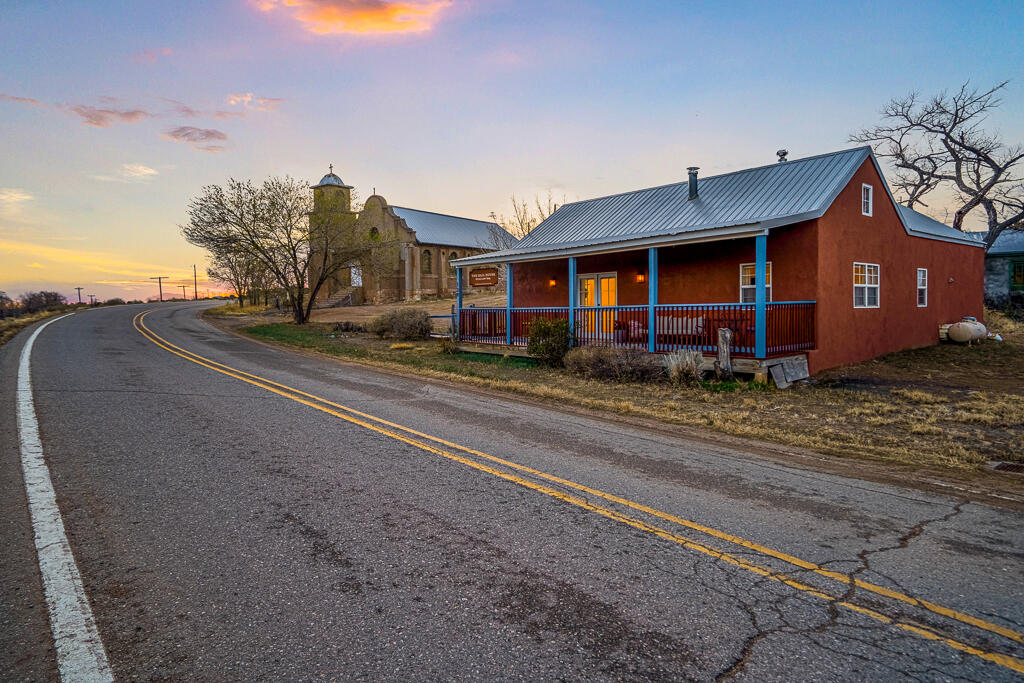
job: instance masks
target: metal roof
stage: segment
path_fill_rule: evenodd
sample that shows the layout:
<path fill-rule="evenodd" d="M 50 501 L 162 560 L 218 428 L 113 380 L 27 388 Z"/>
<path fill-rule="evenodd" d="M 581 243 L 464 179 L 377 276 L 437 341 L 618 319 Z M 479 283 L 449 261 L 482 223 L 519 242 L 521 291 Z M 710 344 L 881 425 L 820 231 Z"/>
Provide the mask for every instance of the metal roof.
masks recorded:
<path fill-rule="evenodd" d="M 999 234 L 991 248 L 988 252 L 986 256 L 995 256 L 1007 254 L 1011 254 L 1024 253 L 1024 230 L 1005 230 Z M 983 240 L 986 233 L 978 233 Z"/>
<path fill-rule="evenodd" d="M 978 240 L 970 234 L 963 232 L 905 206 L 897 204 L 897 209 L 901 218 L 909 233 L 916 236 L 927 237 L 948 241 L 960 242 L 974 245 L 978 245 Z"/>
<path fill-rule="evenodd" d="M 505 231 L 495 223 L 465 218 L 396 206 L 390 206 L 394 213 L 405 221 L 409 228 L 415 231 L 417 240 L 421 243 L 495 250 L 501 241 L 495 238 L 495 230 L 500 234 Z M 506 243 L 516 241 L 512 237 L 508 236 Z"/>
<path fill-rule="evenodd" d="M 823 215 L 863 162 L 870 158 L 882 176 L 870 147 L 866 146 L 698 179 L 698 198 L 688 201 L 688 181 L 567 204 L 561 207 L 511 249 L 459 260 L 464 264 L 549 258 L 600 251 L 675 243 L 707 237 L 713 238 L 758 232 L 819 217 Z M 906 215 L 900 213 L 908 234 L 974 244 L 961 233 L 916 212 Z"/>

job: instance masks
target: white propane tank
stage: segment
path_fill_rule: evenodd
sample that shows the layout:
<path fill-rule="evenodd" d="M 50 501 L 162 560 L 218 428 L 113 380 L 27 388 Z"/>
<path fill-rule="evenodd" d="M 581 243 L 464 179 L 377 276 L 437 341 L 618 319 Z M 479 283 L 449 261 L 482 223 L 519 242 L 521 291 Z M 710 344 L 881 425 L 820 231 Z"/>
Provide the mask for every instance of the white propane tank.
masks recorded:
<path fill-rule="evenodd" d="M 949 326 L 947 334 L 950 340 L 960 343 L 967 343 L 981 339 L 985 337 L 987 333 L 986 327 L 971 316 L 966 316 L 960 321 Z"/>

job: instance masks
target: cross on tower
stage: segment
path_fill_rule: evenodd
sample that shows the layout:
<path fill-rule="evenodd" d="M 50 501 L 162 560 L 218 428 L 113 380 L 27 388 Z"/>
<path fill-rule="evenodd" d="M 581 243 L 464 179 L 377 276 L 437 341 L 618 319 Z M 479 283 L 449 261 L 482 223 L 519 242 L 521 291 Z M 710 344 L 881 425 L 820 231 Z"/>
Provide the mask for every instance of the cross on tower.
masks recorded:
<path fill-rule="evenodd" d="M 332 174 L 333 172 L 333 164 L 329 164 L 329 169 Z"/>

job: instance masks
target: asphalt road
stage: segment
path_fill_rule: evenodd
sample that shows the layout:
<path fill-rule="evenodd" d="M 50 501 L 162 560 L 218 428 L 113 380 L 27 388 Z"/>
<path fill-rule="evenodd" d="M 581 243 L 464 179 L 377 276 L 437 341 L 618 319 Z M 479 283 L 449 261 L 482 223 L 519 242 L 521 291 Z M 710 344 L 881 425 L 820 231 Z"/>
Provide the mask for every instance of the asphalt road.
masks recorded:
<path fill-rule="evenodd" d="M 32 382 L 43 447 L 69 540 L 113 671 L 118 680 L 560 679 L 907 680 L 1017 680 L 1024 669 L 1024 527 L 1019 512 L 797 468 L 759 456 L 274 349 L 226 334 L 197 319 L 197 305 L 95 308 L 58 320 L 39 334 L 32 352 Z M 15 383 L 24 332 L 0 350 L 0 675 L 5 680 L 55 680 L 57 667 L 20 465 Z M 142 322 L 150 336 L 133 327 L 133 317 L 153 307 Z"/>

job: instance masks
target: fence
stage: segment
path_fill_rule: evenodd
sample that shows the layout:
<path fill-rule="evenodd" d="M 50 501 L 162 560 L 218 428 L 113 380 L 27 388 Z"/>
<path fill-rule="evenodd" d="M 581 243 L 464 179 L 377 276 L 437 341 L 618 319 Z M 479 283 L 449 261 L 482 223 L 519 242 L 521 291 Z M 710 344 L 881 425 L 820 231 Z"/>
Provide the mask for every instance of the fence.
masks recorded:
<path fill-rule="evenodd" d="M 687 348 L 709 353 L 717 353 L 717 330 L 724 327 L 733 330 L 732 353 L 737 356 L 753 356 L 755 349 L 755 304 L 671 304 L 655 306 L 655 352 L 666 352 Z M 580 307 L 573 310 L 574 344 L 591 345 L 650 348 L 649 306 Z M 538 318 L 569 320 L 569 307 L 540 307 L 531 308 L 463 308 L 459 313 L 458 327 L 460 340 L 478 343 L 504 345 L 509 342 L 508 327 L 511 323 L 512 345 L 526 346 L 529 323 Z M 815 348 L 815 301 L 773 302 L 767 304 L 767 355 L 781 355 Z"/>

